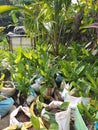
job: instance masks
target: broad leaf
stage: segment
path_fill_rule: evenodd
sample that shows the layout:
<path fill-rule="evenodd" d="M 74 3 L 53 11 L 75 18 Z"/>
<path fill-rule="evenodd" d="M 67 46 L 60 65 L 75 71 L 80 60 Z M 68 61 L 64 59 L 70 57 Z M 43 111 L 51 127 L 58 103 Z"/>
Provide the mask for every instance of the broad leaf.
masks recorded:
<path fill-rule="evenodd" d="M 50 130 L 58 130 L 59 129 L 58 125 L 56 121 L 52 122 L 51 123 L 49 129 Z"/>
<path fill-rule="evenodd" d="M 67 109 L 69 105 L 69 102 L 65 102 L 60 105 L 60 109 L 63 110 Z"/>
<path fill-rule="evenodd" d="M 37 118 L 33 116 L 32 115 L 31 120 L 32 124 L 35 129 L 38 130 L 40 129 L 40 124 L 38 118 Z"/>
<path fill-rule="evenodd" d="M 0 13 L 2 13 L 7 12 L 13 10 L 17 10 L 21 8 L 17 6 L 4 5 L 2 6 L 0 6 Z"/>

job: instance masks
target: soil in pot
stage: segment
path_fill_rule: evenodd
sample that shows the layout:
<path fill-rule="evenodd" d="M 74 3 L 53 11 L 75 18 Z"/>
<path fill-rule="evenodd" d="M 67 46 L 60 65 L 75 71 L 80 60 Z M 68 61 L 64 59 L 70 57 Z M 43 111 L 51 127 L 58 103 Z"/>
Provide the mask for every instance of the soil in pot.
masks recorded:
<path fill-rule="evenodd" d="M 74 125 L 74 119 L 72 117 L 70 120 L 70 130 L 75 130 Z"/>
<path fill-rule="evenodd" d="M 53 113 L 51 114 L 56 114 L 57 112 L 61 112 L 60 108 L 56 108 L 52 109 L 49 110 L 48 108 L 45 109 L 49 111 L 47 112 Z"/>
<path fill-rule="evenodd" d="M 9 69 L 4 69 L 0 72 L 0 76 L 2 72 L 5 76 L 4 79 L 4 81 L 6 81 L 11 79 L 11 73 Z"/>
<path fill-rule="evenodd" d="M 36 116 L 40 116 L 41 114 L 41 110 L 38 110 L 36 105 L 34 105 L 34 112 Z"/>
<path fill-rule="evenodd" d="M 42 117 L 42 122 L 43 120 L 44 126 L 48 129 L 49 129 L 50 123 L 51 122 L 44 117 Z"/>
<path fill-rule="evenodd" d="M 31 127 L 29 128 L 27 129 L 29 130 L 35 130 L 35 128 Z"/>
<path fill-rule="evenodd" d="M 8 88 L 13 88 L 13 86 L 11 82 L 9 81 L 4 81 L 3 83 L 3 87 Z"/>
<path fill-rule="evenodd" d="M 14 103 L 16 107 L 21 106 L 19 105 L 26 106 L 27 106 L 26 99 L 26 98 L 21 92 L 20 94 L 18 90 L 16 90 L 16 91 L 12 97 L 14 99 L 15 103 Z"/>
<path fill-rule="evenodd" d="M 50 96 L 41 95 L 39 98 L 40 102 L 45 102 L 43 103 L 48 104 L 52 102 L 53 100 L 54 99 Z"/>
<path fill-rule="evenodd" d="M 94 130 L 94 122 L 88 119 L 87 117 L 83 116 L 83 119 L 88 129 L 89 130 Z"/>
<path fill-rule="evenodd" d="M 42 116 L 42 119 L 44 124 L 47 129 L 49 129 L 49 127 L 51 123 L 51 121 L 54 121 L 55 119 L 55 113 L 59 112 L 60 110 L 61 109 L 55 108 L 50 110 L 47 108 L 48 111 L 45 113 L 45 116 Z M 46 117 L 46 115 L 47 115 L 47 116 Z"/>
<path fill-rule="evenodd" d="M 23 111 L 19 111 L 17 115 L 15 116 L 18 121 L 21 122 L 26 122 L 30 121 L 30 119 Z"/>
<path fill-rule="evenodd" d="M 64 100 L 61 96 L 61 94 L 60 94 L 58 89 L 55 88 L 54 91 L 53 96 L 56 101 L 64 101 Z"/>

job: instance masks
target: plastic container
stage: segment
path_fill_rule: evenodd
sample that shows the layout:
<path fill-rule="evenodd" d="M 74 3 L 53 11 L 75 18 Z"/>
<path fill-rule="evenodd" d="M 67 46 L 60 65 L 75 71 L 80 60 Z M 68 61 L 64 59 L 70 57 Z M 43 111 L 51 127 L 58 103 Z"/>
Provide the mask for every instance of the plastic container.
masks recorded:
<path fill-rule="evenodd" d="M 75 115 L 75 121 L 74 122 L 75 130 L 88 130 L 88 129 L 79 111 L 77 107 L 76 106 Z"/>
<path fill-rule="evenodd" d="M 0 114 L 1 118 L 7 114 L 12 106 L 13 106 L 14 102 L 13 98 L 5 98 L 1 101 L 0 102 Z"/>
<path fill-rule="evenodd" d="M 1 90 L 0 90 L 2 95 L 6 97 L 10 97 L 13 96 L 16 90 L 16 88 L 13 82 L 9 81 L 5 81 L 2 83 L 6 85 L 4 86 L 3 86 Z"/>

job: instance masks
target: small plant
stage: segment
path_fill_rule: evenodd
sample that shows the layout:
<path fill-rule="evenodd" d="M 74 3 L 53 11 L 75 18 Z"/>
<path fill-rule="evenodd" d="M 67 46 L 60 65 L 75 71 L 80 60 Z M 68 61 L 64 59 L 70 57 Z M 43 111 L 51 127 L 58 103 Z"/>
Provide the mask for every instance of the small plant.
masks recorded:
<path fill-rule="evenodd" d="M 55 83 L 54 76 L 57 72 L 58 71 L 58 67 L 57 64 L 53 64 L 55 63 L 52 56 L 52 58 L 51 58 L 48 52 L 47 48 L 42 49 L 44 48 L 39 48 L 41 49 L 37 52 L 39 52 L 38 56 L 39 54 L 38 63 L 39 73 L 43 76 L 44 80 L 44 83 L 42 85 L 41 91 L 45 91 L 46 88 L 54 88 L 55 87 Z"/>
<path fill-rule="evenodd" d="M 28 94 L 29 89 L 31 82 L 30 84 L 30 80 L 32 77 L 33 73 L 35 69 L 35 67 L 33 70 L 34 65 L 33 67 L 32 57 L 32 53 L 29 49 L 29 52 L 25 50 L 21 49 L 23 48 L 19 48 L 12 54 L 10 54 L 10 61 L 12 68 L 11 70 L 12 76 L 13 79 L 16 84 L 18 90 L 20 90 L 24 96 L 27 96 Z"/>
<path fill-rule="evenodd" d="M 87 122 L 87 121 L 90 121 L 90 122 L 95 122 L 95 121 L 98 121 L 98 118 L 96 118 L 96 114 L 98 110 L 98 104 L 94 104 L 98 102 L 93 100 L 93 101 L 91 100 L 91 103 L 86 106 L 81 103 L 81 104 L 78 104 L 78 108 L 85 121 Z M 93 103 L 92 103 L 93 102 Z"/>

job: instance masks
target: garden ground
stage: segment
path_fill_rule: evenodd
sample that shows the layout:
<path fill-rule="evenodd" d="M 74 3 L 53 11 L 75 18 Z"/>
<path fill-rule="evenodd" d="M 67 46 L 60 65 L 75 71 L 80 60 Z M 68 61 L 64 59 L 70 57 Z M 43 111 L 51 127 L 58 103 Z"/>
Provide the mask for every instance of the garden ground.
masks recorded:
<path fill-rule="evenodd" d="M 2 130 L 7 127 L 9 126 L 10 113 L 16 108 L 14 105 L 13 105 L 9 112 L 6 116 L 1 119 L 0 120 L 0 130 Z"/>

